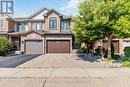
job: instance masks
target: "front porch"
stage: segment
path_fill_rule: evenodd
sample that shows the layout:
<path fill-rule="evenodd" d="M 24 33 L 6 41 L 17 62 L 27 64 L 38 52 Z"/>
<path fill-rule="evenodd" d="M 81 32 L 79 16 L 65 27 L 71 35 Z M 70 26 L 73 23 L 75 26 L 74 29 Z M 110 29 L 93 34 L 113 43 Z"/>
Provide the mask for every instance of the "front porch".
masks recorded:
<path fill-rule="evenodd" d="M 13 46 L 13 51 L 15 51 L 15 54 L 21 54 L 20 50 L 21 44 L 21 35 L 9 35 L 9 39 Z"/>

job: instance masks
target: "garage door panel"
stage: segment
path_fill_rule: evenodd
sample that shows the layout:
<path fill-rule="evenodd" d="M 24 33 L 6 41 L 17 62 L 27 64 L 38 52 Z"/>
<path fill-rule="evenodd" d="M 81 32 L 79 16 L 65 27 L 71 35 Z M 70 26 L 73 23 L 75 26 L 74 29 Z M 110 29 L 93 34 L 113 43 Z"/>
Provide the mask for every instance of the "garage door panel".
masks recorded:
<path fill-rule="evenodd" d="M 39 40 L 38 41 L 34 40 L 29 40 L 27 41 L 26 42 L 26 54 L 42 54 L 43 52 L 43 42 Z"/>
<path fill-rule="evenodd" d="M 70 53 L 70 41 L 47 41 L 47 53 Z"/>

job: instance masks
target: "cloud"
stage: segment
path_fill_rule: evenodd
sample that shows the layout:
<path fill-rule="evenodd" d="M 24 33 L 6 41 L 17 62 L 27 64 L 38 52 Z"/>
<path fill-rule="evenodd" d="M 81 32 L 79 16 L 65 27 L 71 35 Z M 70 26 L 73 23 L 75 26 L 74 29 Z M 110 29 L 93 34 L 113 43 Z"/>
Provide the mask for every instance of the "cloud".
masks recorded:
<path fill-rule="evenodd" d="M 77 15 L 78 13 L 78 5 L 80 1 L 81 0 L 70 0 L 67 5 L 62 7 L 61 10 L 62 13 L 66 15 Z"/>

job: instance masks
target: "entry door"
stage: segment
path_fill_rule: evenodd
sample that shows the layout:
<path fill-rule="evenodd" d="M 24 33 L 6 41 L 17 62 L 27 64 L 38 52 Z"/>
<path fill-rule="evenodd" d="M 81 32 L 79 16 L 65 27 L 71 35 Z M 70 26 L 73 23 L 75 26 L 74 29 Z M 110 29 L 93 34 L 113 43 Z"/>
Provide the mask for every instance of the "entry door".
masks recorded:
<path fill-rule="evenodd" d="M 51 40 L 47 41 L 47 53 L 70 53 L 70 41 L 54 40 Z"/>
<path fill-rule="evenodd" d="M 43 54 L 43 41 L 41 40 L 27 40 L 26 43 L 26 54 Z"/>

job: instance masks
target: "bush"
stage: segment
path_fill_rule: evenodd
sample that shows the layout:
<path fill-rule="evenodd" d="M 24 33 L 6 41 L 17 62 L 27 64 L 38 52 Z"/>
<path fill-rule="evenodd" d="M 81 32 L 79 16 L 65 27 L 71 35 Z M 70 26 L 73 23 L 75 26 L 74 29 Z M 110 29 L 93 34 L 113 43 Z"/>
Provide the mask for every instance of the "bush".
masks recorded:
<path fill-rule="evenodd" d="M 95 49 L 95 51 L 94 55 L 101 55 L 102 50 L 101 47 L 97 47 L 99 48 Z"/>
<path fill-rule="evenodd" d="M 124 61 L 123 63 L 123 67 L 130 67 L 130 61 Z"/>
<path fill-rule="evenodd" d="M 120 55 L 113 55 L 112 58 L 116 60 L 118 60 L 120 57 Z"/>
<path fill-rule="evenodd" d="M 0 36 L 0 55 L 4 56 L 5 55 L 10 51 L 12 50 L 12 46 L 8 39 L 5 37 Z"/>
<path fill-rule="evenodd" d="M 82 53 L 87 53 L 87 49 L 85 48 L 81 48 L 80 51 Z"/>
<path fill-rule="evenodd" d="M 130 57 L 130 47 L 125 47 L 124 50 L 124 55 L 128 57 Z"/>

